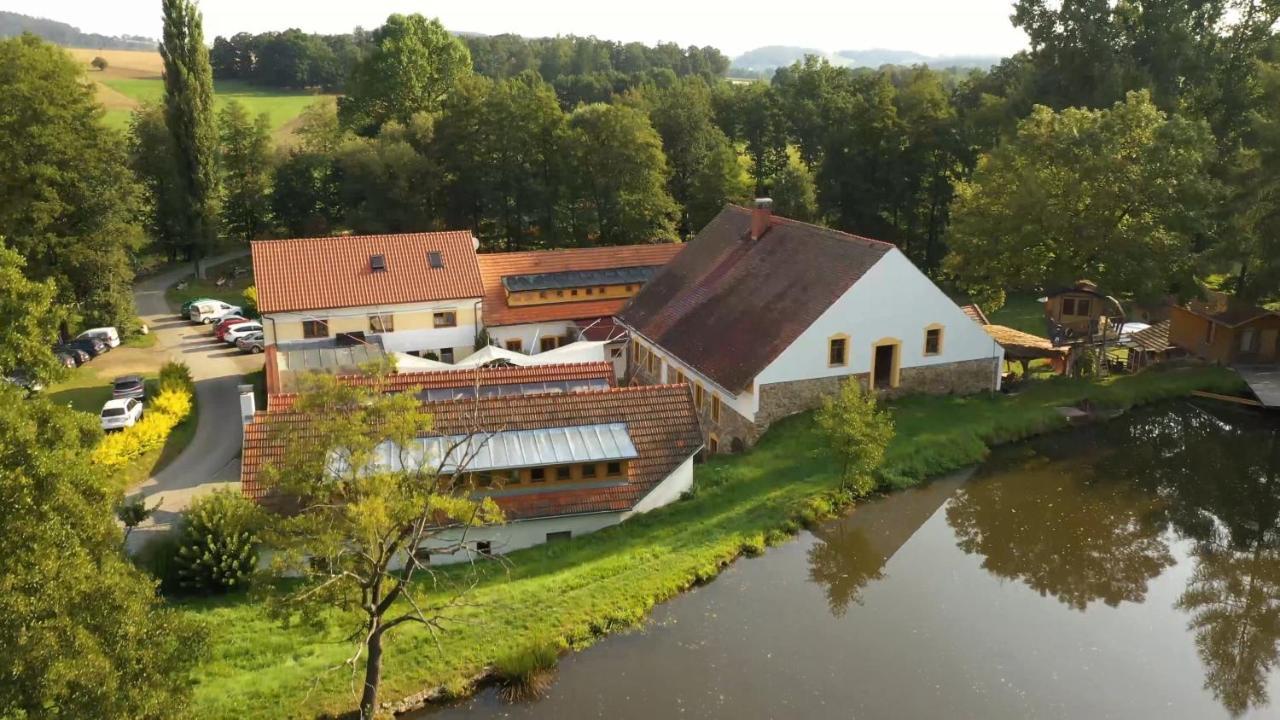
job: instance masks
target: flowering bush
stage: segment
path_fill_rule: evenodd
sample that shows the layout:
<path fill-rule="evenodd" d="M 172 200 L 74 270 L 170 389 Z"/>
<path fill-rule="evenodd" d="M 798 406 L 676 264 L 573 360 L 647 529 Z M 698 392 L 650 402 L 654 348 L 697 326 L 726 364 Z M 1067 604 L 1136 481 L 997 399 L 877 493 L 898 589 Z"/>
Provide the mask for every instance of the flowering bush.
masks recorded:
<path fill-rule="evenodd" d="M 169 362 L 160 371 L 160 390 L 153 400 L 146 403 L 143 417 L 134 425 L 121 432 L 106 436 L 92 452 L 92 461 L 109 468 L 119 467 L 147 453 L 162 447 L 175 427 L 190 415 L 194 404 L 194 385 L 189 371 L 184 363 Z"/>

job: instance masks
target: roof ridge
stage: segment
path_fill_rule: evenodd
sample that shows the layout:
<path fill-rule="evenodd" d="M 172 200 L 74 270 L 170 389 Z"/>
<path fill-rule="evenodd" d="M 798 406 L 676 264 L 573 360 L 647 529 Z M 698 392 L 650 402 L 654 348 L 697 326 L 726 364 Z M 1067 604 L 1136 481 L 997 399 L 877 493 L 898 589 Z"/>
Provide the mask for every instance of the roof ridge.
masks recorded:
<path fill-rule="evenodd" d="M 461 234 L 474 238 L 474 233 L 465 229 L 452 230 L 428 231 L 398 233 L 379 233 L 352 235 L 311 236 L 287 238 L 267 238 L 250 240 L 251 244 L 271 244 L 306 241 L 349 240 L 357 240 L 391 238 L 409 238 Z"/>
<path fill-rule="evenodd" d="M 808 227 L 849 238 L 887 246 L 893 248 L 898 246 L 890 242 L 848 232 L 815 223 L 803 221 L 773 213 L 771 213 L 771 220 Z M 729 203 L 728 206 L 748 213 L 753 212 L 751 208 Z"/>

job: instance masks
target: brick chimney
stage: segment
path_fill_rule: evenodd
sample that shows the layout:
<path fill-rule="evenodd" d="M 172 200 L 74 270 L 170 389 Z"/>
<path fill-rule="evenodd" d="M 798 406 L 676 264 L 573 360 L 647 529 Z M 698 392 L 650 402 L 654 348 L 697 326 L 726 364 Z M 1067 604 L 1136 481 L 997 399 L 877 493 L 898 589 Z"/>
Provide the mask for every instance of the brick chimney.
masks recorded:
<path fill-rule="evenodd" d="M 756 198 L 752 212 L 750 236 L 752 240 L 757 240 L 767 231 L 771 224 L 773 201 L 769 198 Z"/>

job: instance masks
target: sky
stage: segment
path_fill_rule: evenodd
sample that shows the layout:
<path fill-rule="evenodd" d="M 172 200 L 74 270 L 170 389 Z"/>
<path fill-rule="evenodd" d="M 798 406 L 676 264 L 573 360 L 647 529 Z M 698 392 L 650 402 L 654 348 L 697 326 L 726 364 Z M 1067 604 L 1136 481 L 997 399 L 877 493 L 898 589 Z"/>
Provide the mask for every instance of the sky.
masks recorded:
<path fill-rule="evenodd" d="M 359 25 L 368 29 L 381 25 L 388 14 L 417 12 L 438 18 L 451 30 L 493 34 L 508 32 L 529 36 L 579 34 L 620 41 L 671 41 L 683 45 L 712 45 L 731 56 L 765 45 L 792 45 L 828 51 L 879 48 L 915 51 L 930 56 L 966 54 L 1006 55 L 1026 47 L 1025 36 L 1008 22 L 1013 0 L 706 0 L 451 0 L 447 2 L 416 0 L 201 0 L 206 37 L 298 27 L 307 32 L 342 33 Z M 67 22 L 85 31 L 110 35 L 129 34 L 157 37 L 161 34 L 159 0 L 0 0 L 1 9 Z"/>

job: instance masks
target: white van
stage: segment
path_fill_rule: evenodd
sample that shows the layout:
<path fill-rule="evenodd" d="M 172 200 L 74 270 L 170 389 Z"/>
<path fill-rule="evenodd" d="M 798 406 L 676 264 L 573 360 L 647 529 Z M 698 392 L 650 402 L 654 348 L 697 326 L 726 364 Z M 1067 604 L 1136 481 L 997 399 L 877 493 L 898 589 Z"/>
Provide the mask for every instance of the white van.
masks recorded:
<path fill-rule="evenodd" d="M 101 327 L 86 330 L 77 335 L 75 339 L 94 338 L 101 341 L 110 348 L 118 347 L 121 343 L 120 337 L 116 327 Z"/>
<path fill-rule="evenodd" d="M 222 318 L 235 314 L 241 314 L 242 308 L 217 300 L 203 301 L 191 307 L 190 318 L 192 322 L 197 323 L 210 324 Z"/>

